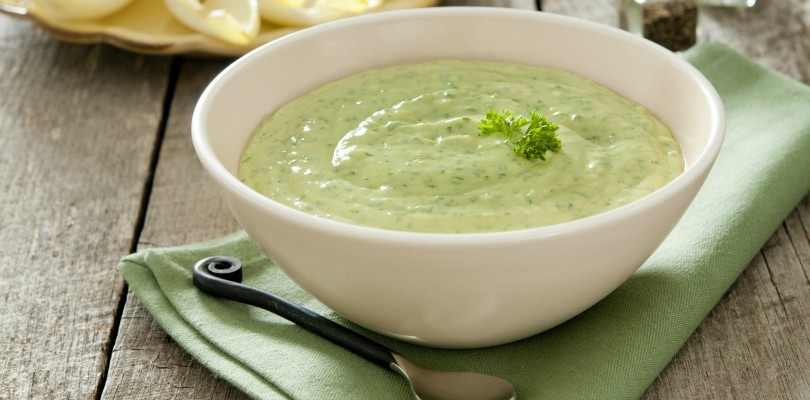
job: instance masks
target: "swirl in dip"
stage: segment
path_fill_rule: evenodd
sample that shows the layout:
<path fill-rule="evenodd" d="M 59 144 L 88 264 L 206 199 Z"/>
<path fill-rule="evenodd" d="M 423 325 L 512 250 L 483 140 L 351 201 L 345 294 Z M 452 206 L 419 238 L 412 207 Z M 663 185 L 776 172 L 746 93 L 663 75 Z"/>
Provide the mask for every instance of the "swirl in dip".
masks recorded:
<path fill-rule="evenodd" d="M 325 85 L 285 105 L 264 121 L 252 136 L 243 152 L 238 174 L 243 183 L 278 202 L 318 216 L 356 224 L 396 230 L 423 232 L 464 233 L 516 230 L 554 224 L 594 215 L 624 205 L 662 187 L 685 169 L 682 153 L 671 133 L 650 111 L 587 79 L 562 70 L 501 63 L 446 60 L 371 70 Z M 478 124 L 489 109 L 508 110 L 527 116 L 533 109 L 557 124 L 563 151 L 546 154 L 547 160 L 530 161 L 516 155 L 505 135 L 478 136 Z"/>

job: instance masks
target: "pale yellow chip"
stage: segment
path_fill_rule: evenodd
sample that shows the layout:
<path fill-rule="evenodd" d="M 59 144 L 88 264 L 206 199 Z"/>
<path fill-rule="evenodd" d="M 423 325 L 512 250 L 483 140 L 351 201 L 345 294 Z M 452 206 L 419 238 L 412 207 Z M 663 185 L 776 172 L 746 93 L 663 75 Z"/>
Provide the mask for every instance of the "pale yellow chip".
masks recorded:
<path fill-rule="evenodd" d="M 257 37 L 261 23 L 257 0 L 163 0 L 171 12 L 183 25 L 202 33 L 236 45 L 246 45 Z"/>
<path fill-rule="evenodd" d="M 259 8 L 262 19 L 278 25 L 298 27 L 306 27 L 359 14 L 376 9 L 382 4 L 384 0 L 258 0 Z"/>

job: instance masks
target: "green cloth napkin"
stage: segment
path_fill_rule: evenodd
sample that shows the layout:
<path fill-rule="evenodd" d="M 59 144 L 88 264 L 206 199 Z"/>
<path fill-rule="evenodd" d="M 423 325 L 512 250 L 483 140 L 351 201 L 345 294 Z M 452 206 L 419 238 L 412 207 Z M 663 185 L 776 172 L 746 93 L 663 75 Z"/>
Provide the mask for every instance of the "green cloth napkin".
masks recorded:
<path fill-rule="evenodd" d="M 759 66 L 723 46 L 704 43 L 683 56 L 701 70 L 716 87 L 727 109 L 727 138 L 713 171 L 690 209 L 661 247 L 629 280 L 602 301 L 566 323 L 536 336 L 506 345 L 476 350 L 441 350 L 403 343 L 367 332 L 328 310 L 291 282 L 258 249 L 243 232 L 216 241 L 176 248 L 148 250 L 123 258 L 119 267 L 131 289 L 169 335 L 203 365 L 255 398 L 330 399 L 411 399 L 409 390 L 403 378 L 366 361 L 266 311 L 202 294 L 191 284 L 191 270 L 196 261 L 210 255 L 238 256 L 244 263 L 244 282 L 276 293 L 367 334 L 423 366 L 447 370 L 472 370 L 500 376 L 514 383 L 521 399 L 637 399 L 657 376 L 810 187 L 810 88 Z"/>

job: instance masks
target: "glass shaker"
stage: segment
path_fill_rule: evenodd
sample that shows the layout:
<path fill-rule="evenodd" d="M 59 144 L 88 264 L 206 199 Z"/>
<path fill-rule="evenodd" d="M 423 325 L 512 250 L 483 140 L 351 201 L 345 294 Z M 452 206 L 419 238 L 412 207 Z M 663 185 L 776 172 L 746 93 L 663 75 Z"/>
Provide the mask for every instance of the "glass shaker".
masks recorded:
<path fill-rule="evenodd" d="M 686 50 L 697 42 L 698 8 L 698 0 L 618 0 L 619 10 L 619 26 L 623 29 L 641 36 L 655 42 L 672 51 Z"/>

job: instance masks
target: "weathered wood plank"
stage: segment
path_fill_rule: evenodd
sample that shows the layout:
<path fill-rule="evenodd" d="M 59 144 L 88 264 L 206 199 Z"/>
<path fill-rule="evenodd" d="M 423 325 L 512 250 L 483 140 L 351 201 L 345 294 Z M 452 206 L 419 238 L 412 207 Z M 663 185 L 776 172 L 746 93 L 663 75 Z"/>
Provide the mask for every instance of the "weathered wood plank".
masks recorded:
<path fill-rule="evenodd" d="M 680 399 L 684 398 L 727 399 L 810 399 L 810 325 L 810 283 L 808 279 L 810 268 L 810 243 L 807 218 L 810 198 L 806 198 L 790 216 L 697 330 L 684 347 L 647 392 L 645 399 Z"/>
<path fill-rule="evenodd" d="M 171 112 L 161 150 L 144 229 L 138 245 L 139 249 L 177 245 L 215 238 L 237 230 L 238 226 L 213 190 L 208 177 L 196 159 L 190 139 L 190 122 L 193 109 L 200 94 L 211 79 L 225 66 L 226 62 L 187 61 L 183 64 L 171 108 Z M 130 292 L 127 300 L 111 360 L 109 375 L 102 399 L 243 399 L 247 397 L 226 382 L 215 377 L 171 340 Z"/>
<path fill-rule="evenodd" d="M 810 399 L 810 276 L 810 212 L 808 208 L 810 197 L 806 197 L 764 247 L 761 253 L 750 265 L 645 394 L 644 399 Z M 701 40 L 723 43 L 773 69 L 810 84 L 810 7 L 805 1 L 761 1 L 752 9 L 703 8 L 701 19 Z M 544 9 L 609 24 L 616 25 L 616 19 L 608 19 L 613 2 L 609 0 L 582 2 L 570 0 L 544 0 Z"/>
<path fill-rule="evenodd" d="M 77 46 L 58 42 L 37 31 L 29 22 L 2 17 L 0 28 L 0 208 L 0 330 L 0 399 L 95 398 L 104 378 L 116 313 L 124 285 L 114 266 L 118 258 L 129 251 L 139 215 L 143 184 L 150 172 L 150 160 L 160 117 L 168 67 L 167 60 L 146 58 L 103 46 Z"/>
<path fill-rule="evenodd" d="M 247 399 L 247 397 L 227 382 L 217 378 L 195 361 L 160 328 L 153 318 L 130 292 L 127 298 L 127 304 L 122 318 L 120 331 L 114 349 L 109 373 L 102 399 L 176 399 L 180 400 L 199 399 Z"/>
<path fill-rule="evenodd" d="M 700 39 L 725 44 L 766 66 L 803 82 L 810 83 L 810 3 L 798 0 L 784 1 L 759 1 L 755 7 L 747 9 L 707 8 L 702 10 Z"/>
<path fill-rule="evenodd" d="M 138 249 L 186 244 L 219 237 L 238 229 L 238 224 L 228 212 L 209 179 L 195 155 L 191 141 L 190 124 L 193 110 L 202 92 L 211 80 L 228 65 L 229 61 L 215 61 L 185 60 L 182 64 L 177 85 L 171 104 L 170 115 L 161 149 L 144 228 L 138 244 Z"/>

